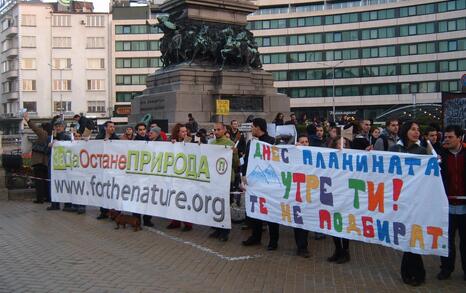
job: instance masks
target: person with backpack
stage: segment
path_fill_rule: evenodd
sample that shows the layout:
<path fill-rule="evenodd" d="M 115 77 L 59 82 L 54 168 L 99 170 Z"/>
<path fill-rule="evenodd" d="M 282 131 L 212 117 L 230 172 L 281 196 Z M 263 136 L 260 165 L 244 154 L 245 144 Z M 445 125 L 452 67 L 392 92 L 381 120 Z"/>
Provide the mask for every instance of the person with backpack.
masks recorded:
<path fill-rule="evenodd" d="M 397 118 L 391 118 L 386 121 L 386 133 L 381 134 L 379 138 L 375 141 L 373 148 L 373 150 L 386 151 L 387 151 L 392 147 L 396 145 L 399 139 L 398 135 L 399 129 L 399 122 Z"/>

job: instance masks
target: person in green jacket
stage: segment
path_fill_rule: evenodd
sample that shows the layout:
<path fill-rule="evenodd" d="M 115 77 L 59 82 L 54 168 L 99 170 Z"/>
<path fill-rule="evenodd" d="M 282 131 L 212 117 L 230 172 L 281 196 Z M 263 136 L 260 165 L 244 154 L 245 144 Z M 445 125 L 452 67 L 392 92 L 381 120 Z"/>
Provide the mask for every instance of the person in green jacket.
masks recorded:
<path fill-rule="evenodd" d="M 227 131 L 226 126 L 221 122 L 216 122 L 214 128 L 215 141 L 214 139 L 211 144 L 217 145 L 221 145 L 233 148 L 232 168 L 231 177 L 231 186 L 233 185 L 235 177 L 234 170 L 238 169 L 239 163 L 239 159 L 237 150 L 235 149 L 235 145 L 233 141 L 232 141 L 225 135 Z M 212 238 L 217 238 L 221 241 L 227 241 L 229 233 L 230 233 L 230 229 L 214 228 L 216 230 L 208 236 Z"/>

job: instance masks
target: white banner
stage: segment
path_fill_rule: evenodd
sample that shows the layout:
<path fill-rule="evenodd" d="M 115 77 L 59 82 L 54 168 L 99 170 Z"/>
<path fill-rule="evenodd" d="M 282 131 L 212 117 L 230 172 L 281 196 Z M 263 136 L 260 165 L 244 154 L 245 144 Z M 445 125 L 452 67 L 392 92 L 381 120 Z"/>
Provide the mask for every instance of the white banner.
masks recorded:
<path fill-rule="evenodd" d="M 71 202 L 77 204 L 95 206 L 179 220 L 214 227 L 231 228 L 229 197 L 232 157 L 232 149 L 221 146 L 160 142 L 130 141 L 96 141 L 55 142 L 52 152 L 52 167 L 51 178 L 52 200 L 60 202 Z"/>
<path fill-rule="evenodd" d="M 448 203 L 442 182 L 437 158 L 431 156 L 372 151 L 368 152 L 348 149 L 340 150 L 309 147 L 297 147 L 288 145 L 272 146 L 256 140 L 251 142 L 247 173 L 246 207 L 248 216 L 255 218 L 344 238 L 379 244 L 397 249 L 422 254 L 448 256 Z"/>

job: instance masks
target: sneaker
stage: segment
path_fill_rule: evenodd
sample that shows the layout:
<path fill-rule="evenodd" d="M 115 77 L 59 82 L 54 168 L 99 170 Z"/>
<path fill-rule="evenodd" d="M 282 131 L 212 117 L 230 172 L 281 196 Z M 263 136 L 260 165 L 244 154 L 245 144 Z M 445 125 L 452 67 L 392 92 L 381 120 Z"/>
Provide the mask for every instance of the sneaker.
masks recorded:
<path fill-rule="evenodd" d="M 445 280 L 449 278 L 451 274 L 452 273 L 446 270 L 442 270 L 438 273 L 437 278 L 439 280 Z"/>

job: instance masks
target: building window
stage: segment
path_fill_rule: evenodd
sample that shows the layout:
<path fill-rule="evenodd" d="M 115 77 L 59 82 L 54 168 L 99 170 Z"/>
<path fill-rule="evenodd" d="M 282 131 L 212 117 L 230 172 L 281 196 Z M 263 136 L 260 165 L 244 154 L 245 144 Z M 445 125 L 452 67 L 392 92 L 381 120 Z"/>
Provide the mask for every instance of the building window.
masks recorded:
<path fill-rule="evenodd" d="M 36 59 L 34 58 L 23 58 L 21 61 L 21 69 L 27 70 L 28 69 L 36 69 Z"/>
<path fill-rule="evenodd" d="M 2 83 L 2 92 L 5 93 L 15 92 L 18 91 L 18 85 L 17 80 L 12 80 L 10 81 L 9 81 Z"/>
<path fill-rule="evenodd" d="M 2 31 L 3 31 L 13 26 L 14 26 L 14 20 L 11 18 L 5 18 L 2 22 Z"/>
<path fill-rule="evenodd" d="M 92 113 L 105 113 L 106 111 L 105 101 L 88 101 L 87 104 L 87 108 L 88 106 L 87 112 Z"/>
<path fill-rule="evenodd" d="M 272 72 L 273 77 L 275 81 L 286 81 L 287 79 L 287 71 L 275 71 L 277 72 Z"/>
<path fill-rule="evenodd" d="M 23 104 L 23 109 L 24 107 L 27 111 L 28 112 L 32 112 L 36 113 L 37 111 L 37 102 L 28 102 L 24 101 Z"/>
<path fill-rule="evenodd" d="M 160 67 L 161 65 L 160 59 L 156 57 L 152 57 L 154 58 L 116 58 L 116 68 L 153 68 Z"/>
<path fill-rule="evenodd" d="M 90 15 L 86 16 L 86 26 L 89 27 L 104 27 L 105 25 L 105 19 L 103 15 Z"/>
<path fill-rule="evenodd" d="M 21 26 L 36 26 L 36 16 L 34 15 L 23 14 L 22 16 L 21 14 Z"/>
<path fill-rule="evenodd" d="M 26 48 L 35 48 L 36 46 L 36 37 L 34 36 L 22 36 L 21 39 L 21 47 Z"/>
<path fill-rule="evenodd" d="M 105 59 L 103 58 L 88 58 L 87 61 L 87 69 L 104 69 L 105 67 Z"/>
<path fill-rule="evenodd" d="M 459 82 L 456 80 L 452 81 L 442 81 L 439 83 L 440 91 L 443 92 L 455 92 L 459 90 Z"/>
<path fill-rule="evenodd" d="M 36 80 L 31 80 L 23 79 L 22 82 L 22 90 L 25 91 L 36 91 Z"/>
<path fill-rule="evenodd" d="M 71 37 L 53 37 L 52 44 L 53 48 L 71 48 Z"/>
<path fill-rule="evenodd" d="M 71 69 L 71 58 L 53 58 L 52 61 L 52 69 L 58 70 L 56 69 Z"/>
<path fill-rule="evenodd" d="M 52 26 L 57 27 L 70 27 L 71 25 L 71 16 L 69 15 L 53 15 L 52 22 Z"/>
<path fill-rule="evenodd" d="M 146 50 L 154 51 L 159 50 L 159 41 L 116 41 L 115 46 L 116 51 L 148 51 Z"/>
<path fill-rule="evenodd" d="M 87 46 L 88 50 L 90 48 L 94 49 L 95 48 L 104 48 L 104 37 L 87 37 Z"/>
<path fill-rule="evenodd" d="M 59 102 L 61 101 L 55 101 L 54 104 L 54 112 L 71 112 L 71 101 L 65 101 Z"/>
<path fill-rule="evenodd" d="M 17 65 L 16 60 L 8 60 L 3 62 L 2 63 L 2 71 L 3 73 L 6 72 L 13 70 L 17 70 Z"/>
<path fill-rule="evenodd" d="M 55 79 L 54 81 L 53 79 L 53 83 L 52 90 L 55 91 L 71 91 L 71 80 L 65 80 Z"/>
<path fill-rule="evenodd" d="M 146 83 L 146 79 L 147 75 L 116 75 L 116 85 L 145 85 Z"/>
<path fill-rule="evenodd" d="M 115 33 L 118 34 L 149 34 L 147 33 L 154 34 L 161 33 L 161 32 L 159 28 L 155 26 L 145 25 L 116 25 L 115 28 Z"/>
<path fill-rule="evenodd" d="M 97 80 L 87 80 L 87 90 L 92 91 L 100 91 L 105 90 L 105 80 L 95 79 Z"/>
<path fill-rule="evenodd" d="M 134 98 L 135 97 L 142 94 L 141 92 L 116 92 L 116 102 L 131 102 Z"/>

